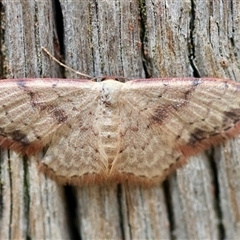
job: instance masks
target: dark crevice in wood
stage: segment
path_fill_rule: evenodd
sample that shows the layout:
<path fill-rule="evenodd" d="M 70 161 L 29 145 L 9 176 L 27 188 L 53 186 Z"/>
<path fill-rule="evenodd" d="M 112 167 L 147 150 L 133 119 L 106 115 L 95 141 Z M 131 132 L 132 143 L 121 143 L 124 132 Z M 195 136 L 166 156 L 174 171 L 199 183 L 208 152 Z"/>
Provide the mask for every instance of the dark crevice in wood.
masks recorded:
<path fill-rule="evenodd" d="M 220 188 L 219 184 L 218 179 L 219 178 L 218 173 L 216 159 L 214 156 L 214 151 L 216 151 L 216 149 L 213 149 L 213 151 L 211 151 L 211 155 L 209 156 L 211 169 L 212 169 L 212 177 L 214 189 L 215 205 L 215 209 L 217 216 L 219 220 L 218 228 L 219 234 L 219 238 L 222 239 L 226 239 L 226 235 L 224 229 L 223 221 L 224 221 L 222 212 L 221 207 L 221 199 Z"/>
<path fill-rule="evenodd" d="M 235 28 L 235 24 L 232 24 L 228 27 L 230 28 L 231 25 L 232 29 L 228 29 L 230 30 L 228 31 L 232 33 L 229 37 L 229 41 L 232 48 L 234 57 L 234 61 L 238 62 L 238 52 L 236 50 L 235 40 L 235 36 L 238 36 L 234 33 L 236 33 Z M 235 22 L 234 15 L 235 17 L 234 8 L 233 1 L 230 1 L 231 17 L 233 19 L 231 19 L 233 23 Z M 234 76 L 235 81 L 236 79 L 236 77 L 234 71 L 232 73 Z"/>
<path fill-rule="evenodd" d="M 129 239 L 133 239 L 132 229 L 130 217 L 131 211 L 130 202 L 129 198 L 130 198 L 129 194 L 130 190 L 129 191 L 129 186 L 127 183 L 125 186 L 125 195 L 126 199 L 122 199 L 122 204 L 125 204 L 125 207 L 127 223 L 125 226 L 125 232 L 128 231 L 129 233 Z M 127 235 L 126 233 L 123 237 L 123 239 L 125 239 Z"/>
<path fill-rule="evenodd" d="M 58 38 L 58 42 L 60 47 L 60 53 L 63 57 L 64 59 L 65 55 L 64 40 L 64 30 L 63 15 L 61 7 L 59 0 L 54 0 L 53 5 L 54 14 L 56 26 L 57 36 Z"/>
<path fill-rule="evenodd" d="M 78 228 L 78 218 L 77 214 L 78 212 L 77 208 L 78 208 L 76 193 L 75 188 L 71 186 L 64 186 L 64 194 L 65 198 L 66 208 L 65 213 L 66 211 L 66 217 L 68 226 L 67 227 L 69 231 L 69 236 L 70 234 L 71 239 L 77 240 L 81 240 L 82 239 L 81 236 L 80 231 Z"/>
<path fill-rule="evenodd" d="M 190 25 L 190 38 L 188 46 L 189 50 L 189 58 L 190 64 L 193 70 L 193 76 L 196 77 L 200 77 L 199 71 L 197 69 L 194 62 L 195 58 L 195 43 L 194 39 L 195 25 L 195 10 L 196 12 L 195 0 L 191 0 L 191 10 L 190 14 L 191 14 L 190 22 L 189 27 Z"/>
<path fill-rule="evenodd" d="M 147 21 L 146 8 L 146 4 L 145 0 L 139 0 L 139 4 L 140 22 L 140 31 L 141 47 L 143 62 L 143 67 L 145 74 L 146 78 L 148 78 L 152 77 L 152 74 L 153 64 L 151 60 L 148 56 L 148 39 L 146 25 L 147 27 Z"/>
<path fill-rule="evenodd" d="M 120 225 L 120 229 L 122 237 L 123 240 L 125 239 L 124 224 L 123 210 L 121 200 L 123 196 L 122 195 L 122 185 L 118 184 L 117 189 L 117 195 L 118 207 L 119 213 Z"/>
<path fill-rule="evenodd" d="M 24 190 L 23 188 L 24 196 L 24 218 L 26 223 L 27 229 L 26 231 L 28 235 L 29 233 L 29 226 L 30 222 L 29 219 L 30 213 L 29 215 L 30 209 L 30 204 L 31 198 L 30 200 L 29 183 L 29 175 L 28 160 L 26 156 L 25 156 L 23 160 L 24 174 L 24 186 L 23 184 Z M 30 236 L 27 236 L 27 238 L 30 238 Z"/>
<path fill-rule="evenodd" d="M 39 50 L 37 49 L 40 49 L 40 39 L 39 20 L 39 13 L 38 6 L 36 2 L 34 2 L 34 32 L 35 46 L 35 50 L 33 51 L 38 52 Z M 25 60 L 25 72 L 26 76 L 29 74 L 28 71 L 28 63 L 28 56 L 26 56 L 27 48 L 25 44 L 24 48 Z M 42 74 L 42 68 L 41 59 L 37 57 L 36 60 L 37 60 L 38 72 L 41 76 Z M 26 43 L 27 45 L 27 42 Z"/>
<path fill-rule="evenodd" d="M 96 20 L 97 36 L 98 39 L 101 39 L 101 32 L 99 24 L 99 10 L 98 1 L 94 1 L 95 11 L 96 16 Z M 100 69 L 100 73 L 103 73 L 104 71 L 103 67 L 103 63 L 102 54 L 100 50 L 99 53 L 99 57 L 101 65 Z M 94 73 L 94 77 L 96 75 L 95 71 Z M 94 63 L 94 57 L 93 59 L 93 65 Z M 101 47 L 99 44 L 99 48 Z"/>
<path fill-rule="evenodd" d="M 9 178 L 10 194 L 10 207 L 9 222 L 8 227 L 9 225 L 9 231 L 8 233 L 9 239 L 12 239 L 12 230 L 11 225 L 12 227 L 13 209 L 13 197 L 12 188 L 13 190 L 12 181 L 12 176 L 11 171 L 12 173 L 11 165 L 10 154 L 10 150 L 8 150 L 8 168 Z"/>
<path fill-rule="evenodd" d="M 3 184 L 2 180 L 3 182 L 2 178 L 3 170 L 2 168 L 4 159 L 3 160 L 2 151 L 3 151 L 0 147 L 0 219 L 2 219 L 3 215 L 4 208 L 3 195 Z"/>
<path fill-rule="evenodd" d="M 230 25 L 232 26 L 232 36 L 230 38 L 230 42 L 232 46 L 233 50 L 235 47 L 234 37 L 235 35 L 235 26 L 234 24 Z M 235 17 L 234 8 L 233 1 L 230 1 L 231 17 L 232 22 L 234 23 L 235 22 L 234 15 Z M 238 55 L 237 55 L 235 51 L 234 50 L 235 54 L 236 59 Z"/>
<path fill-rule="evenodd" d="M 59 61 L 64 63 L 65 61 L 65 51 L 64 38 L 65 40 L 64 33 L 64 23 L 62 9 L 59 0 L 55 0 L 52 2 L 52 6 L 54 18 L 54 26 L 55 30 L 53 34 L 54 51 L 55 55 L 55 56 Z M 66 69 L 64 67 L 60 66 L 62 76 L 65 76 L 65 71 Z"/>
<path fill-rule="evenodd" d="M 174 235 L 173 237 L 175 223 L 174 222 L 174 215 L 173 211 L 174 207 L 172 204 L 172 200 L 171 189 L 170 183 L 168 179 L 167 179 L 162 183 L 165 198 L 165 202 L 167 210 L 167 214 L 169 222 L 169 227 L 172 240 L 173 238 L 174 240 Z"/>

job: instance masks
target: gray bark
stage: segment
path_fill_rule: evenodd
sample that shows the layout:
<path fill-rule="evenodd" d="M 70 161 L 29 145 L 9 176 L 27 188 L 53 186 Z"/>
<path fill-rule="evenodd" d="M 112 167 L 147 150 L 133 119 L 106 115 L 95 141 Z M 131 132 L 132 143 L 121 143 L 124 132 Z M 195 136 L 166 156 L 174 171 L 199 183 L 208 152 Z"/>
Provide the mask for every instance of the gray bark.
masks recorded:
<path fill-rule="evenodd" d="M 110 0 L 98 0 L 60 1 L 63 23 L 62 29 L 64 37 L 62 45 L 61 36 L 57 30 L 61 16 L 55 17 L 59 10 L 50 0 L 40 1 L 35 0 L 15 1 L 1 0 L 1 46 L 0 75 L 6 78 L 35 77 L 80 77 L 71 72 L 60 71 L 60 67 L 41 51 L 42 45 L 58 57 L 61 55 L 60 49 L 65 48 L 64 63 L 77 70 L 93 76 L 116 75 L 132 78 L 185 76 L 229 78 L 240 81 L 240 21 L 240 5 L 237 0 L 228 1 L 176 0 L 130 0 L 126 1 Z M 26 159 L 6 150 L 1 150 L 0 163 L 0 239 L 66 239 L 70 238 L 97 239 L 240 239 L 240 222 L 239 211 L 240 207 L 239 164 L 240 157 L 239 138 L 190 159 L 188 164 L 174 173 L 162 184 L 149 188 L 124 185 L 64 187 L 47 178 L 37 171 L 37 163 L 42 155 Z"/>

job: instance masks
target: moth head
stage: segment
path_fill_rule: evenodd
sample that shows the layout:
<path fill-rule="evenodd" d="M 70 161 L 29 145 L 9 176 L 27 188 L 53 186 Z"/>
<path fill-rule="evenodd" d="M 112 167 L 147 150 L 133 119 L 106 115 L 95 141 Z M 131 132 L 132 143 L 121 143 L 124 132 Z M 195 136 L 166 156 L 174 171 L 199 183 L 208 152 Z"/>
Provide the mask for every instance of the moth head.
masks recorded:
<path fill-rule="evenodd" d="M 103 82 L 102 83 L 102 94 L 101 99 L 103 103 L 107 106 L 113 106 L 117 104 L 118 102 L 118 96 L 120 93 L 119 89 L 120 90 L 123 84 L 123 83 L 117 81 L 113 79 L 108 79 Z"/>

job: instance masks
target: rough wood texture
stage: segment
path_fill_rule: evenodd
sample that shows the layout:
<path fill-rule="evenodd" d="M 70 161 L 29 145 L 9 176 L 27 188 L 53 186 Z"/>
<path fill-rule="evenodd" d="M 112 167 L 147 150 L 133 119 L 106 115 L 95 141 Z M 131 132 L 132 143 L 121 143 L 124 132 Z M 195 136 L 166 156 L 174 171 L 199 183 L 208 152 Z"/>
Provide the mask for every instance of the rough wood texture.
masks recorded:
<path fill-rule="evenodd" d="M 60 0 L 63 17 L 57 14 L 57 22 L 54 21 L 53 3 L 49 1 L 14 1 L 1 0 L 1 56 L 4 56 L 1 77 L 62 77 L 59 67 L 40 51 L 42 45 L 60 57 L 59 49 L 65 48 L 65 63 L 78 70 L 94 76 L 109 75 L 121 75 L 132 78 L 147 77 L 192 76 L 229 78 L 240 81 L 239 59 L 240 40 L 240 3 L 236 1 L 204 1 L 200 0 L 180 1 L 147 1 L 88 0 L 74 1 Z M 37 172 L 36 159 L 22 159 L 12 152 L 2 151 L 0 159 L 0 239 L 21 239 L 29 237 L 33 239 L 91 239 L 95 238 L 116 239 L 172 239 L 238 239 L 240 234 L 239 210 L 240 206 L 239 169 L 239 140 L 237 139 L 206 153 L 193 158 L 186 167 L 177 171 L 163 185 L 148 189 L 138 187 L 124 186 L 63 187 L 58 185 Z M 64 39 L 62 46 L 59 23 L 62 17 L 64 25 L 63 29 Z M 77 77 L 72 73 L 66 72 L 66 77 Z M 59 13 L 59 6 L 55 4 L 54 9 Z"/>

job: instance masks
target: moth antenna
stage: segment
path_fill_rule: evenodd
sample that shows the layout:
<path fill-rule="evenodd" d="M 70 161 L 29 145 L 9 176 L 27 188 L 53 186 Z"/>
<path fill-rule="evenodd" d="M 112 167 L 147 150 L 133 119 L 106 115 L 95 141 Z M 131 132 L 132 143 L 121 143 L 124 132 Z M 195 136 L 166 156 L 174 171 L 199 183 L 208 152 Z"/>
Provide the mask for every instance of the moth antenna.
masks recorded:
<path fill-rule="evenodd" d="M 93 79 L 93 77 L 89 75 L 85 74 L 75 70 L 72 68 L 64 64 L 54 57 L 46 48 L 42 46 L 43 47 L 41 47 L 44 52 L 51 58 L 61 66 L 69 70 L 70 71 L 71 71 L 78 75 L 92 79 Z"/>

